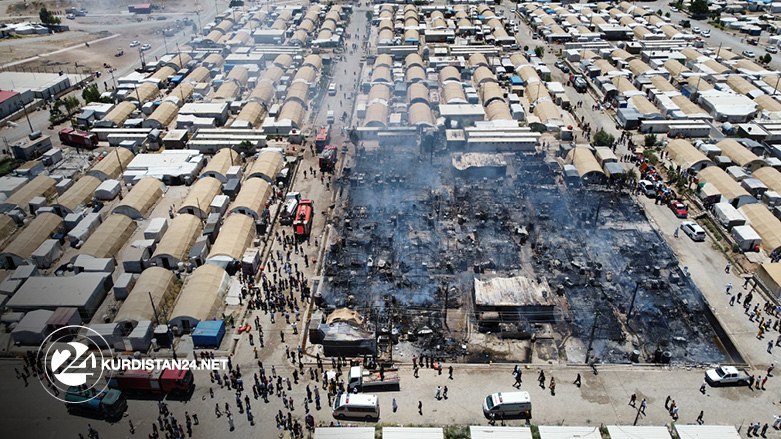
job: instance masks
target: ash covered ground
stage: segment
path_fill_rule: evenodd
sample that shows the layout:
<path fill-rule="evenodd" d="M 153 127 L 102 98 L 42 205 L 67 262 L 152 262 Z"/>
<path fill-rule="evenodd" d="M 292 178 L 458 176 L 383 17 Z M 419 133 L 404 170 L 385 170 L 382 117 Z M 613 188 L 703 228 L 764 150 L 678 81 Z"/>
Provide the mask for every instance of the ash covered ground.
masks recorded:
<path fill-rule="evenodd" d="M 370 329 L 400 341 L 404 349 L 470 361 L 528 361 L 531 355 L 492 352 L 485 340 L 511 338 L 533 349 L 537 338 L 549 338 L 559 361 L 576 361 L 572 352 L 581 351 L 580 362 L 590 341 L 593 355 L 603 362 L 628 362 L 632 350 L 640 351 L 642 361 L 685 363 L 719 362 L 728 358 L 708 317 L 703 297 L 682 270 L 670 248 L 650 226 L 641 208 L 627 192 L 604 186 L 573 188 L 556 183 L 555 163 L 548 163 L 542 154 L 503 154 L 508 164 L 506 177 L 463 175 L 453 170 L 450 153 L 420 155 L 418 148 L 362 150 L 348 174 L 340 180 L 341 200 L 337 203 L 320 292 L 328 308 L 350 307 L 365 316 Z M 479 326 L 473 304 L 474 278 L 507 277 L 523 275 L 546 285 L 558 301 L 553 314 L 544 317 L 522 310 L 502 314 L 501 330 L 489 332 Z M 450 314 L 460 312 L 468 323 L 461 327 L 446 324 L 445 306 Z M 626 318 L 633 298 L 636 294 L 630 318 Z"/>

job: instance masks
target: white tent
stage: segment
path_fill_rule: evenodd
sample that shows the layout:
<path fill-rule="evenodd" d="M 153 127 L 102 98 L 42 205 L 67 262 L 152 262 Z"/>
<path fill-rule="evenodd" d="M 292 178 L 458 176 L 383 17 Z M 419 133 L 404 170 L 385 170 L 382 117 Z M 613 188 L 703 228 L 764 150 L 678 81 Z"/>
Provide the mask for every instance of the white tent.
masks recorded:
<path fill-rule="evenodd" d="M 46 336 L 47 332 L 47 323 L 54 313 L 53 311 L 45 310 L 35 310 L 29 312 L 22 318 L 11 332 L 12 338 L 17 345 L 30 346 L 40 345 Z"/>
<path fill-rule="evenodd" d="M 54 239 L 50 239 L 45 241 L 33 252 L 31 257 L 36 267 L 43 269 L 48 268 L 62 255 L 63 251 L 62 246 L 58 240 Z"/>

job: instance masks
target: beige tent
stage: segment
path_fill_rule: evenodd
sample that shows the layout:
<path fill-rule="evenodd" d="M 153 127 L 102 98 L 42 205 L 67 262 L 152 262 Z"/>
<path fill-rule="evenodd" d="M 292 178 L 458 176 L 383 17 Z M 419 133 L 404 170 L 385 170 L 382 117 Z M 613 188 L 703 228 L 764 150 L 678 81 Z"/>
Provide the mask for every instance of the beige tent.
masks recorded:
<path fill-rule="evenodd" d="M 202 223 L 200 219 L 194 215 L 188 214 L 179 214 L 171 221 L 167 230 L 161 239 L 149 262 L 167 269 L 171 269 L 176 268 L 179 262 L 183 262 L 187 260 L 189 250 L 201 234 L 202 227 Z"/>
<path fill-rule="evenodd" d="M 203 169 L 201 173 L 201 177 L 213 177 L 223 182 L 227 182 L 227 172 L 231 166 L 236 166 L 241 164 L 241 157 L 238 152 L 230 148 L 222 148 L 212 157 Z"/>
<path fill-rule="evenodd" d="M 686 58 L 687 61 L 696 61 L 705 56 L 700 52 L 694 48 L 690 47 L 686 47 L 678 51 Z"/>
<path fill-rule="evenodd" d="M 305 82 L 296 82 L 291 85 L 287 90 L 286 101 L 293 100 L 297 100 L 304 106 L 306 106 L 308 101 L 309 95 L 309 84 Z"/>
<path fill-rule="evenodd" d="M 92 199 L 97 188 L 101 183 L 99 179 L 90 175 L 85 175 L 79 179 L 62 195 L 58 197 L 55 206 L 69 213 L 73 213 L 78 206 L 88 204 Z"/>
<path fill-rule="evenodd" d="M 541 101 L 536 104 L 533 112 L 535 116 L 537 116 L 543 124 L 547 125 L 552 124 L 557 124 L 562 122 L 561 110 L 551 100 L 544 100 L 546 101 Z M 505 108 L 506 104 L 504 104 Z"/>
<path fill-rule="evenodd" d="M 618 72 L 618 69 L 617 69 L 605 59 L 597 59 L 594 63 L 595 68 L 599 68 L 602 75 L 608 75 L 609 73 Z"/>
<path fill-rule="evenodd" d="M 774 168 L 769 166 L 757 169 L 752 173 L 752 177 L 760 180 L 764 184 L 771 190 L 776 192 L 781 193 L 781 172 Z"/>
<path fill-rule="evenodd" d="M 781 76 L 775 76 L 767 75 L 762 77 L 762 79 L 766 84 L 770 86 L 773 91 L 777 93 L 777 92 L 781 91 Z"/>
<path fill-rule="evenodd" d="M 425 63 L 423 61 L 422 57 L 417 53 L 409 53 L 405 58 L 405 66 L 410 67 L 408 66 L 419 65 L 417 66 L 425 67 Z"/>
<path fill-rule="evenodd" d="M 371 104 L 370 104 L 366 111 L 364 119 L 364 126 L 369 127 L 379 127 L 384 128 L 386 125 L 388 114 L 388 109 L 387 105 L 381 102 L 376 102 Z"/>
<path fill-rule="evenodd" d="M 615 86 L 619 93 L 626 96 L 628 94 L 633 95 L 631 94 L 636 94 L 639 92 L 635 86 L 625 77 L 621 76 L 616 76 L 611 79 L 614 86 Z"/>
<path fill-rule="evenodd" d="M 272 81 L 267 79 L 264 79 L 258 82 L 248 98 L 250 101 L 255 100 L 268 106 L 273 100 L 275 95 L 274 85 Z"/>
<path fill-rule="evenodd" d="M 29 201 L 36 197 L 42 197 L 49 199 L 56 194 L 56 181 L 51 177 L 44 175 L 38 175 L 23 186 L 4 201 L 0 203 L 11 206 L 17 206 L 25 210 L 29 211 Z"/>
<path fill-rule="evenodd" d="M 728 174 L 721 168 L 715 166 L 711 166 L 699 171 L 698 176 L 701 181 L 713 185 L 721 195 L 731 202 L 736 199 L 744 197 L 750 197 L 750 194 Z"/>
<path fill-rule="evenodd" d="M 376 101 L 380 101 L 386 103 L 390 102 L 391 91 L 390 86 L 385 84 L 380 83 L 372 86 L 369 92 L 368 96 L 367 101 L 370 105 Z"/>
<path fill-rule="evenodd" d="M 299 69 L 294 77 L 293 82 L 303 81 L 309 84 L 314 84 L 317 77 L 317 70 L 310 66 L 305 66 Z"/>
<path fill-rule="evenodd" d="M 730 75 L 727 79 L 726 84 L 731 88 L 738 94 L 746 95 L 753 91 L 758 90 L 758 88 L 741 76 L 737 75 Z"/>
<path fill-rule="evenodd" d="M 0 245 L 12 237 L 17 228 L 16 224 L 12 218 L 4 214 L 0 214 Z"/>
<path fill-rule="evenodd" d="M 233 202 L 229 207 L 229 211 L 234 214 L 238 213 L 250 216 L 255 220 L 259 220 L 273 192 L 272 186 L 265 180 L 261 178 L 253 177 L 247 179 L 243 184 L 241 189 Z"/>
<path fill-rule="evenodd" d="M 495 100 L 485 107 L 485 111 L 486 117 L 489 121 L 502 120 L 513 120 L 512 116 L 506 103 L 498 100 Z"/>
<path fill-rule="evenodd" d="M 125 215 L 113 214 L 103 221 L 84 243 L 80 250 L 80 254 L 84 254 L 92 256 L 96 258 L 111 258 L 115 257 L 130 238 L 137 227 L 136 223 L 129 217 Z"/>
<path fill-rule="evenodd" d="M 227 75 L 226 80 L 231 80 L 237 82 L 239 85 L 244 86 L 248 83 L 249 73 L 247 68 L 239 66 L 234 66 Z"/>
<path fill-rule="evenodd" d="M 160 90 L 157 85 L 157 84 L 149 82 L 144 82 L 135 87 L 133 91 L 132 91 L 126 96 L 125 100 L 131 101 L 136 100 L 143 104 L 144 103 L 154 98 L 160 94 Z"/>
<path fill-rule="evenodd" d="M 267 80 L 275 84 L 285 75 L 285 71 L 281 68 L 275 65 L 268 68 L 262 75 L 258 82 L 262 82 L 263 80 Z"/>
<path fill-rule="evenodd" d="M 183 82 L 177 86 L 168 94 L 168 98 L 176 98 L 177 105 L 183 105 L 192 95 L 194 90 L 194 86 L 188 83 Z"/>
<path fill-rule="evenodd" d="M 753 170 L 765 166 L 763 159 L 757 156 L 748 149 L 735 140 L 730 138 L 726 138 L 715 145 L 721 149 L 722 154 L 730 158 L 733 162 L 742 167 L 747 167 Z"/>
<path fill-rule="evenodd" d="M 569 163 L 574 165 L 582 179 L 589 179 L 592 177 L 602 178 L 605 176 L 604 172 L 595 157 L 591 149 L 587 147 L 578 146 L 569 152 L 567 159 Z"/>
<path fill-rule="evenodd" d="M 429 99 L 429 92 L 428 88 L 426 84 L 421 82 L 417 82 L 409 85 L 407 89 L 407 102 L 412 103 L 418 101 L 428 103 Z"/>
<path fill-rule="evenodd" d="M 492 82 L 488 82 L 483 84 L 480 88 L 480 92 L 482 101 L 484 106 L 486 106 L 496 99 L 505 103 L 504 96 L 505 90 L 497 83 Z"/>
<path fill-rule="evenodd" d="M 687 84 L 691 87 L 697 92 L 704 91 L 712 90 L 713 86 L 705 79 L 701 76 L 690 76 L 687 80 Z"/>
<path fill-rule="evenodd" d="M 461 80 L 461 75 L 457 68 L 453 66 L 445 66 L 440 70 L 439 75 L 439 80 L 441 84 L 443 84 L 449 81 L 453 81 L 460 82 Z"/>
<path fill-rule="evenodd" d="M 174 102 L 164 101 L 154 111 L 144 122 L 144 126 L 159 129 L 166 129 L 175 119 L 178 112 L 178 106 Z"/>
<path fill-rule="evenodd" d="M 682 74 L 690 71 L 685 65 L 675 60 L 668 60 L 664 62 L 664 67 L 673 77 L 677 77 Z"/>
<path fill-rule="evenodd" d="M 202 64 L 205 65 L 217 67 L 221 67 L 224 63 L 224 57 L 217 53 L 211 53 L 203 60 Z M 186 79 L 189 80 L 190 75 L 197 71 L 203 69 L 209 71 L 204 67 L 198 67 L 190 73 Z M 202 80 L 206 78 L 202 76 L 201 80 L 197 80 L 194 82 L 203 82 Z"/>
<path fill-rule="evenodd" d="M 645 39 L 649 36 L 653 34 L 650 30 L 643 26 L 637 26 L 632 29 L 634 35 L 636 39 L 641 40 Z"/>
<path fill-rule="evenodd" d="M 705 61 L 704 60 L 703 65 L 704 65 L 710 69 L 717 74 L 721 74 L 729 71 L 730 69 L 722 64 L 712 59 L 709 59 Z"/>
<path fill-rule="evenodd" d="M 744 216 L 749 224 L 759 235 L 762 241 L 762 246 L 769 255 L 778 252 L 781 248 L 781 221 L 772 214 L 765 205 L 759 204 L 746 204 L 738 209 L 740 213 Z"/>
<path fill-rule="evenodd" d="M 682 139 L 676 139 L 669 142 L 666 148 L 668 154 L 672 161 L 681 167 L 681 169 L 685 170 L 689 169 L 698 170 L 713 164 L 706 155 L 697 149 L 687 141 Z"/>
<path fill-rule="evenodd" d="M 281 172 L 284 167 L 284 159 L 281 154 L 275 151 L 267 150 L 260 151 L 260 153 L 258 158 L 252 164 L 247 173 L 248 178 L 257 177 L 261 178 L 272 184 L 275 184 L 276 177 Z"/>
<path fill-rule="evenodd" d="M 178 328 L 186 333 L 191 332 L 200 321 L 218 317 L 219 310 L 222 304 L 222 299 L 230 286 L 230 278 L 223 268 L 215 265 L 207 264 L 199 267 L 188 277 L 184 283 L 169 320 L 169 326 Z"/>
<path fill-rule="evenodd" d="M 209 207 L 215 196 L 219 195 L 222 190 L 222 184 L 218 179 L 211 177 L 202 177 L 192 185 L 187 195 L 184 199 L 178 211 L 181 214 L 186 213 L 194 215 L 204 220 L 208 216 L 210 209 Z"/>
<path fill-rule="evenodd" d="M 409 110 L 409 124 L 416 126 L 424 125 L 429 126 L 434 126 L 434 121 L 433 114 L 427 102 L 415 102 L 410 105 Z"/>
<path fill-rule="evenodd" d="M 237 116 L 233 123 L 239 122 L 245 122 L 252 128 L 257 128 L 261 125 L 265 111 L 261 103 L 255 101 L 251 101 L 246 103 Z"/>
<path fill-rule="evenodd" d="M 114 126 L 121 127 L 124 123 L 136 109 L 136 105 L 130 102 L 123 101 L 119 103 L 110 111 L 106 115 L 102 120 L 112 122 Z"/>
<path fill-rule="evenodd" d="M 375 61 L 374 66 L 375 69 L 381 66 L 391 67 L 393 64 L 393 59 L 391 55 L 385 54 L 381 54 L 379 55 L 378 55 Z"/>
<path fill-rule="evenodd" d="M 623 49 L 618 48 L 614 50 L 613 50 L 610 55 L 613 58 L 617 58 L 625 61 L 631 58 L 633 58 L 633 55 Z"/>
<path fill-rule="evenodd" d="M 520 67 L 520 68 L 516 67 L 517 72 L 521 79 L 527 84 L 527 88 L 531 83 L 541 82 L 539 76 L 537 72 L 533 66 L 527 64 Z"/>
<path fill-rule="evenodd" d="M 371 82 L 374 83 L 381 82 L 389 84 L 393 83 L 392 82 L 391 69 L 383 64 L 379 66 L 375 66 L 372 72 L 371 77 Z"/>
<path fill-rule="evenodd" d="M 159 319 L 162 324 L 165 320 L 165 315 L 161 314 L 165 308 L 174 298 L 176 287 L 176 279 L 172 271 L 158 267 L 150 267 L 143 271 L 138 278 L 133 288 L 121 306 L 114 319 L 115 323 L 126 322 L 136 323 L 140 321 L 150 321 L 155 322 Z"/>
<path fill-rule="evenodd" d="M 639 76 L 653 70 L 648 64 L 639 59 L 634 59 L 629 61 L 628 65 L 629 69 L 635 76 Z"/>
<path fill-rule="evenodd" d="M 471 54 L 469 58 L 469 65 L 472 67 L 484 66 L 488 67 L 489 65 L 488 61 L 485 55 L 476 51 L 475 53 Z"/>
<path fill-rule="evenodd" d="M 62 230 L 63 222 L 61 217 L 52 213 L 45 212 L 40 214 L 23 228 L 4 249 L 0 253 L 0 262 L 5 268 L 10 269 L 22 264 L 24 260 L 29 259 L 34 251 L 46 240 L 50 238 L 55 233 Z"/>
<path fill-rule="evenodd" d="M 285 101 L 282 107 L 277 118 L 278 121 L 289 120 L 294 127 L 300 128 L 302 125 L 306 111 L 302 103 L 296 100 Z"/>
<path fill-rule="evenodd" d="M 629 99 L 630 104 L 640 113 L 644 115 L 658 114 L 659 111 L 655 105 L 648 100 L 645 96 L 641 95 L 637 95 L 630 98 Z"/>
<path fill-rule="evenodd" d="M 110 152 L 93 166 L 86 174 L 96 177 L 102 181 L 109 179 L 117 179 L 127 167 L 134 157 L 133 153 L 130 149 L 119 147 L 113 147 Z"/>
<path fill-rule="evenodd" d="M 213 95 L 211 99 L 218 100 L 228 100 L 232 101 L 236 99 L 239 95 L 241 91 L 240 86 L 236 83 L 231 81 L 227 81 L 222 84 Z"/>
<path fill-rule="evenodd" d="M 245 215 L 233 213 L 227 216 L 221 228 L 221 231 L 212 247 L 208 257 L 209 260 L 222 261 L 231 260 L 233 261 L 240 260 L 246 248 L 250 247 L 255 236 L 255 222 L 252 217 Z"/>
<path fill-rule="evenodd" d="M 280 54 L 274 59 L 273 64 L 281 68 L 282 69 L 286 69 L 290 67 L 293 63 L 293 59 L 292 55 L 288 54 Z"/>
<path fill-rule="evenodd" d="M 651 82 L 655 88 L 661 92 L 673 92 L 677 90 L 670 82 L 660 75 L 655 75 L 651 77 Z"/>
<path fill-rule="evenodd" d="M 463 87 L 460 83 L 454 82 L 449 82 L 442 87 L 441 95 L 443 103 L 449 104 L 454 103 L 467 103 L 466 96 Z"/>
<path fill-rule="evenodd" d="M 173 76 L 177 71 L 173 68 L 168 66 L 164 66 L 156 71 L 155 73 L 150 76 L 150 79 L 154 79 L 163 82 L 167 81 L 169 77 Z"/>
<path fill-rule="evenodd" d="M 776 99 L 769 95 L 761 95 L 754 99 L 760 110 L 773 113 L 781 112 L 781 103 Z"/>
<path fill-rule="evenodd" d="M 747 70 L 751 72 L 762 72 L 768 70 L 751 61 L 746 59 L 739 59 L 734 65 L 735 70 L 740 69 Z"/>
<path fill-rule="evenodd" d="M 407 68 L 405 72 L 405 79 L 408 84 L 417 82 L 421 81 L 425 81 L 426 77 L 425 71 L 420 65 L 414 65 Z"/>
<path fill-rule="evenodd" d="M 122 214 L 134 219 L 141 219 L 146 217 L 162 195 L 162 185 L 160 181 L 152 177 L 145 177 L 139 181 L 121 201 L 117 205 L 111 212 L 115 214 Z"/>
<path fill-rule="evenodd" d="M 475 71 L 473 75 L 473 80 L 475 85 L 479 86 L 486 82 L 497 82 L 496 78 L 492 71 L 487 67 L 483 66 L 479 66 Z"/>
<path fill-rule="evenodd" d="M 682 112 L 688 116 L 700 115 L 701 116 L 707 116 L 708 114 L 706 111 L 683 95 L 675 95 L 670 98 L 673 103 L 679 107 Z"/>
<path fill-rule="evenodd" d="M 740 57 L 738 55 L 730 50 L 727 49 L 722 47 L 718 47 L 714 52 L 716 56 L 725 60 L 729 61 Z"/>

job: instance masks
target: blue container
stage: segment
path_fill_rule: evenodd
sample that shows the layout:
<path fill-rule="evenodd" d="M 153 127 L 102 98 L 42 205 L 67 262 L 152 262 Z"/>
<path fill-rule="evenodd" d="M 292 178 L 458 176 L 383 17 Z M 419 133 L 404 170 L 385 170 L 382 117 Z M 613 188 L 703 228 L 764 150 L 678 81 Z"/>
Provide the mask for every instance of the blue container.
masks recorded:
<path fill-rule="evenodd" d="M 221 320 L 200 321 L 192 333 L 193 346 L 197 348 L 218 348 L 225 334 L 225 323 Z"/>

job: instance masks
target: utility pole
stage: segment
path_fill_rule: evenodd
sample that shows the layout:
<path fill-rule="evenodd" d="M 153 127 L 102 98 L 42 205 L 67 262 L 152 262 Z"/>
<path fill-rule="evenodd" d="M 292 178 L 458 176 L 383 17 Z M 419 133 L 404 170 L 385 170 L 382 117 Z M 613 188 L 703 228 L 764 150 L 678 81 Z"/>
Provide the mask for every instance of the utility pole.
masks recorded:
<path fill-rule="evenodd" d="M 30 133 L 33 133 L 34 131 L 33 126 L 32 128 L 31 122 L 29 118 L 29 116 L 26 110 L 26 104 L 23 99 L 21 105 L 28 124 L 29 130 L 30 128 Z"/>
<path fill-rule="evenodd" d="M 630 319 L 632 314 L 635 301 L 641 284 L 640 282 L 637 282 L 632 297 L 627 313 L 626 317 L 628 323 Z"/>
<path fill-rule="evenodd" d="M 589 362 L 589 355 L 592 349 L 595 333 L 597 328 L 597 324 L 600 314 L 598 309 L 595 314 L 594 321 L 590 332 L 589 341 L 585 358 L 585 363 L 588 364 Z"/>
<path fill-rule="evenodd" d="M 159 325 L 160 325 L 160 321 L 159 317 L 154 301 L 152 297 L 151 292 L 148 292 L 148 294 L 153 311 L 155 318 L 156 324 Z"/>

